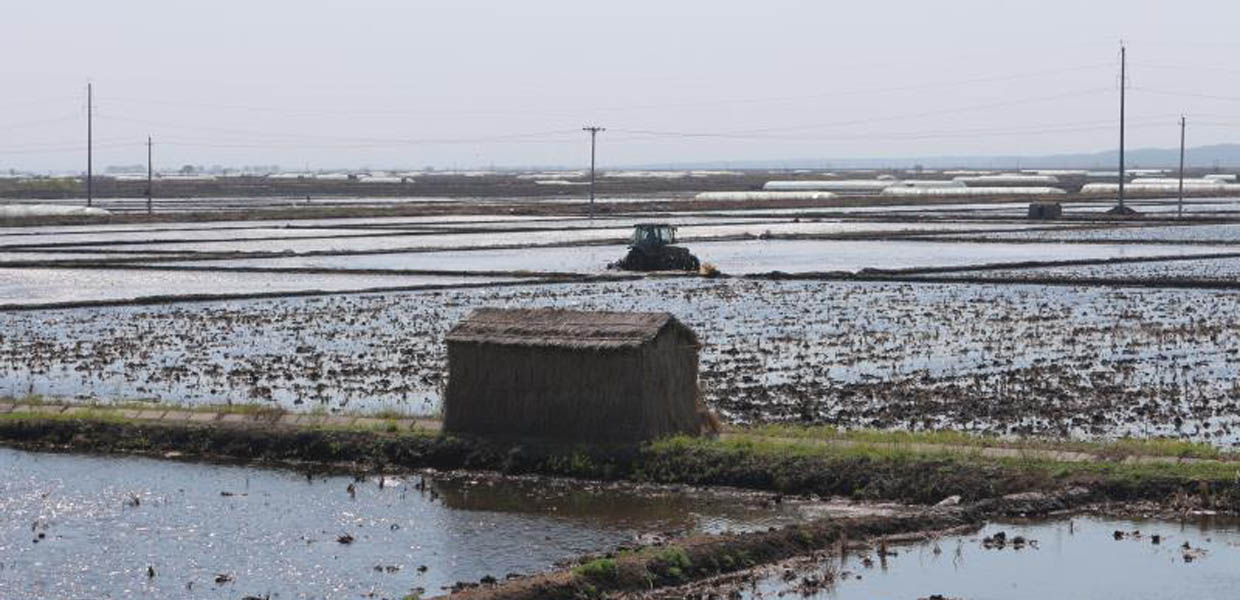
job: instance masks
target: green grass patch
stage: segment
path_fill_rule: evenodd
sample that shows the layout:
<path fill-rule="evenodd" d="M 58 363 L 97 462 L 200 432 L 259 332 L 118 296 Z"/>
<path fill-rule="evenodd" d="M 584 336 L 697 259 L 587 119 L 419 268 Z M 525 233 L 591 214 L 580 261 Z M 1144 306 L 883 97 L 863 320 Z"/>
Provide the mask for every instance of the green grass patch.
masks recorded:
<path fill-rule="evenodd" d="M 142 420 L 129 418 L 116 411 L 112 411 L 92 408 L 87 408 L 70 414 L 60 413 L 47 413 L 20 411 L 16 411 L 0 414 L 0 421 L 19 421 L 23 420 L 30 421 L 42 420 L 47 421 L 64 421 L 87 420 L 108 423 L 133 424 L 143 423 Z"/>
<path fill-rule="evenodd" d="M 619 567 L 616 560 L 607 558 L 599 558 L 584 563 L 572 569 L 572 574 L 576 576 L 602 582 L 611 582 L 617 580 L 619 573 Z"/>
<path fill-rule="evenodd" d="M 676 546 L 669 546 L 656 552 L 648 567 L 653 573 L 670 579 L 674 581 L 679 581 L 684 579 L 693 565 L 688 553 L 683 548 Z"/>
<path fill-rule="evenodd" d="M 746 428 L 730 428 L 730 436 L 745 438 L 751 437 L 787 439 L 820 442 L 841 442 L 878 447 L 885 446 L 938 446 L 968 448 L 997 448 L 1054 452 L 1082 452 L 1118 461 L 1131 456 L 1151 456 L 1221 460 L 1240 460 L 1240 454 L 1223 450 L 1210 444 L 1167 438 L 1123 438 L 1115 440 L 1075 440 L 1031 437 L 1016 438 L 976 435 L 954 430 L 915 431 L 860 429 L 846 430 L 828 426 L 805 426 L 781 424 L 770 424 Z"/>
<path fill-rule="evenodd" d="M 257 418 L 268 418 L 274 420 L 289 412 L 278 405 L 250 403 L 240 403 L 238 404 L 217 404 L 197 405 L 186 407 L 172 407 L 178 410 L 185 410 L 195 412 L 237 414 L 248 415 Z"/>
<path fill-rule="evenodd" d="M 362 410 L 354 411 L 350 411 L 346 414 L 352 416 L 374 418 L 394 420 L 416 418 L 415 416 L 394 408 L 386 408 L 376 411 L 366 411 Z"/>

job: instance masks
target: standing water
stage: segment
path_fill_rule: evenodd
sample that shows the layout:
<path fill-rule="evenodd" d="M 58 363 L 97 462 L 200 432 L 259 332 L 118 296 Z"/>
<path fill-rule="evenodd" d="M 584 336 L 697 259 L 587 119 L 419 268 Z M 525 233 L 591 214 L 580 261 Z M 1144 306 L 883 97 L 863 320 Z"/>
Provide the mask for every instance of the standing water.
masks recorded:
<path fill-rule="evenodd" d="M 798 520 L 815 505 L 763 507 L 755 496 L 739 492 L 598 486 L 582 482 L 497 479 L 465 474 L 370 478 L 308 476 L 290 471 L 174 462 L 149 459 L 40 454 L 0 448 L 0 598 L 236 598 L 246 596 L 281 598 L 359 597 L 399 598 L 420 586 L 431 596 L 456 582 L 548 570 L 557 561 L 634 542 L 635 535 L 763 528 Z"/>
<path fill-rule="evenodd" d="M 1240 586 L 1240 520 L 1198 517 L 1183 521 L 1118 519 L 1092 516 L 1052 521 L 990 524 L 973 535 L 947 537 L 920 545 L 890 547 L 886 556 L 873 552 L 825 562 L 811 562 L 787 571 L 779 567 L 756 581 L 743 584 L 745 598 L 799 597 L 838 600 L 881 598 L 966 598 L 972 600 L 1045 600 L 1049 598 L 1073 598 L 1130 600 L 1143 599 L 1191 598 L 1195 600 L 1234 599 Z"/>

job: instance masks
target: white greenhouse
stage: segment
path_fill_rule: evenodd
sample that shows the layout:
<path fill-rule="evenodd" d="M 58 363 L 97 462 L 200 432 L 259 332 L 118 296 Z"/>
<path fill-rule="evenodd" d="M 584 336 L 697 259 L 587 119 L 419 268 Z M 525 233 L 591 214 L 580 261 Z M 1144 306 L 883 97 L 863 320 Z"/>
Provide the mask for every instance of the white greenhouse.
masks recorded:
<path fill-rule="evenodd" d="M 927 188 L 966 188 L 965 184 L 961 182 L 953 180 L 899 180 L 891 183 L 890 187 Z"/>
<path fill-rule="evenodd" d="M 1178 185 L 1180 179 L 1173 177 L 1139 177 L 1131 180 L 1129 185 L 1136 184 L 1163 184 Z M 1185 186 L 1194 185 L 1217 186 L 1226 185 L 1226 182 L 1213 179 L 1201 178 L 1189 178 L 1185 177 L 1183 181 Z"/>
<path fill-rule="evenodd" d="M 871 192 L 877 193 L 892 185 L 892 181 L 870 180 L 796 180 L 792 181 L 769 181 L 764 184 L 763 189 L 769 191 L 825 191 L 858 193 Z"/>
<path fill-rule="evenodd" d="M 1037 175 L 1010 173 L 1004 174 L 954 177 L 954 179 L 967 185 L 990 186 L 1040 185 L 1050 185 L 1059 183 L 1058 177 L 1050 175 Z"/>
<path fill-rule="evenodd" d="M 1133 183 L 1125 185 L 1125 191 L 1133 193 L 1146 193 L 1173 194 L 1178 192 L 1179 187 L 1178 183 Z M 1211 183 L 1191 183 L 1186 181 L 1183 188 L 1187 192 L 1199 193 L 1206 192 L 1229 192 L 1240 191 L 1240 185 L 1229 185 L 1221 182 Z M 1091 183 L 1085 185 L 1081 190 L 1081 194 L 1118 194 L 1118 183 Z"/>
<path fill-rule="evenodd" d="M 785 200 L 795 201 L 812 200 L 828 200 L 837 197 L 835 193 L 819 191 L 717 191 L 715 192 L 702 192 L 695 195 L 695 200 L 712 201 L 762 201 Z"/>
<path fill-rule="evenodd" d="M 969 187 L 947 188 L 924 188 L 890 187 L 882 191 L 882 195 L 887 196 L 914 197 L 1000 196 L 1015 196 L 1022 195 L 1033 196 L 1056 195 L 1066 194 L 1064 190 L 1052 187 L 1024 186 L 1026 187 Z"/>

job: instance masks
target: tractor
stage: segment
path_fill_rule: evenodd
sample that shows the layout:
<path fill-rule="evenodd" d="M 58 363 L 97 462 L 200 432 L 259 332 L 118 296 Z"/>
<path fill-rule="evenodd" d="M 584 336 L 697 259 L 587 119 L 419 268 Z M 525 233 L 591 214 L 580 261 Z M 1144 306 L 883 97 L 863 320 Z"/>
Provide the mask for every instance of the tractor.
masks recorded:
<path fill-rule="evenodd" d="M 627 255 L 621 260 L 611 264 L 609 268 L 632 271 L 667 271 L 671 270 L 690 271 L 698 271 L 700 267 L 700 260 L 683 247 L 675 246 L 675 227 L 665 223 L 639 223 L 634 226 L 634 230 Z"/>

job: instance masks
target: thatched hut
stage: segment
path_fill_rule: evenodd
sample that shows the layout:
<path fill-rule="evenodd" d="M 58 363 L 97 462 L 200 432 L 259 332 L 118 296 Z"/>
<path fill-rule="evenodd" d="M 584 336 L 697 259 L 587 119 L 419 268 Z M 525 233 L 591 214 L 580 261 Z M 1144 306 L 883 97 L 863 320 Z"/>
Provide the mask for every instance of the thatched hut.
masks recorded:
<path fill-rule="evenodd" d="M 692 331 L 668 313 L 589 312 L 553 309 L 477 309 L 447 334 L 449 377 L 444 403 L 444 431 L 479 435 L 548 438 L 579 441 L 632 441 L 679 433 L 700 434 L 707 418 L 698 398 L 698 339 Z"/>

